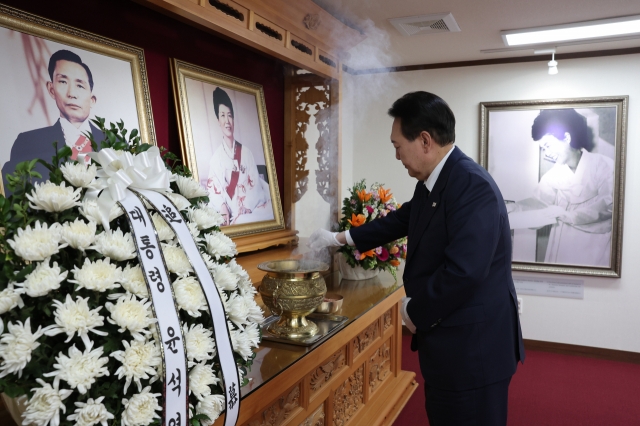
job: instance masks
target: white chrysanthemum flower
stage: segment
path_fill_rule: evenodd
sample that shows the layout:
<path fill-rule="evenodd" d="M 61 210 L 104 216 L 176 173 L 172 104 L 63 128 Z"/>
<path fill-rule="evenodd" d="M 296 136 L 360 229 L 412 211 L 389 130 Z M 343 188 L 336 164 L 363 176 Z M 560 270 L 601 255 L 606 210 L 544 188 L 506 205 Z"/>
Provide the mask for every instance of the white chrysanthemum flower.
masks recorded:
<path fill-rule="evenodd" d="M 141 393 L 133 395 L 131 399 L 124 398 L 122 401 L 124 408 L 121 419 L 121 426 L 136 426 L 147 425 L 153 422 L 153 420 L 160 417 L 156 411 L 162 411 L 162 407 L 158 403 L 158 398 L 162 395 L 159 393 L 150 393 L 151 386 L 146 386 Z"/>
<path fill-rule="evenodd" d="M 247 336 L 242 329 L 235 329 L 231 326 L 229 326 L 232 345 L 234 352 L 239 355 L 245 360 L 252 354 L 251 346 Z"/>
<path fill-rule="evenodd" d="M 48 181 L 44 183 L 35 183 L 34 188 L 30 194 L 26 194 L 30 207 L 37 210 L 44 210 L 48 212 L 60 212 L 80 205 L 79 199 L 81 195 L 81 189 L 75 189 L 71 186 L 67 187 L 65 181 L 58 185 Z"/>
<path fill-rule="evenodd" d="M 120 327 L 119 331 L 122 332 L 129 330 L 135 340 L 144 341 L 151 333 L 148 328 L 157 321 L 151 315 L 151 302 L 146 299 L 142 299 L 142 301 L 138 301 L 134 295 L 127 295 L 119 298 L 115 304 L 108 302 L 105 305 L 107 309 L 111 313 L 111 317 L 107 319 L 110 323 L 118 325 Z"/>
<path fill-rule="evenodd" d="M 247 320 L 252 323 L 261 324 L 264 320 L 264 313 L 262 309 L 258 305 L 255 300 L 254 296 L 251 294 L 244 295 L 245 303 L 248 309 Z"/>
<path fill-rule="evenodd" d="M 240 279 L 238 286 L 240 293 L 241 294 L 246 297 L 250 297 L 248 296 L 254 297 L 257 293 L 256 287 L 255 287 L 250 279 Z"/>
<path fill-rule="evenodd" d="M 65 179 L 73 186 L 79 188 L 85 188 L 89 187 L 96 177 L 97 172 L 97 168 L 95 164 L 88 165 L 84 162 L 77 163 L 73 162 L 69 162 L 59 167 Z"/>
<path fill-rule="evenodd" d="M 196 414 L 205 414 L 210 420 L 201 420 L 201 425 L 206 426 L 212 425 L 221 413 L 225 405 L 225 399 L 224 395 L 208 395 L 199 401 L 196 407 Z"/>
<path fill-rule="evenodd" d="M 162 216 L 154 212 L 151 216 L 156 231 L 159 239 L 162 241 L 169 241 L 174 239 L 175 234 L 171 227 L 167 223 L 162 217 Z"/>
<path fill-rule="evenodd" d="M 32 352 L 41 345 L 36 341 L 43 335 L 44 331 L 40 326 L 33 334 L 31 331 L 30 318 L 27 318 L 24 324 L 18 320 L 16 324 L 9 322 L 7 325 L 8 333 L 1 336 L 0 341 L 0 358 L 2 361 L 0 365 L 0 378 L 10 374 L 17 374 L 21 378 L 22 371 L 31 360 Z"/>
<path fill-rule="evenodd" d="M 79 288 L 84 288 L 95 291 L 102 292 L 119 287 L 122 280 L 122 269 L 111 263 L 110 259 L 99 259 L 94 262 L 90 262 L 89 258 L 85 258 L 82 268 L 74 267 L 73 273 L 75 280 L 67 280 L 71 283 L 77 284 Z"/>
<path fill-rule="evenodd" d="M 258 325 L 254 323 L 250 323 L 244 329 L 238 329 L 234 330 L 230 324 L 229 327 L 233 350 L 238 354 L 246 361 L 252 354 L 252 349 L 258 346 L 260 338 Z"/>
<path fill-rule="evenodd" d="M 208 254 L 202 252 L 200 253 L 206 265 L 208 270 L 211 271 L 216 268 L 216 267 L 219 263 Z"/>
<path fill-rule="evenodd" d="M 34 393 L 31 399 L 28 401 L 26 410 L 22 415 L 24 419 L 22 425 L 30 425 L 45 426 L 48 424 L 52 426 L 58 426 L 60 423 L 60 409 L 64 413 L 66 409 L 65 405 L 62 401 L 72 394 L 72 390 L 60 390 L 57 383 L 52 386 L 39 378 L 35 381 L 43 387 L 31 389 Z"/>
<path fill-rule="evenodd" d="M 233 273 L 237 275 L 240 279 L 249 280 L 250 280 L 250 277 L 246 270 L 236 262 L 236 259 L 232 259 L 228 264 L 229 267 Z"/>
<path fill-rule="evenodd" d="M 236 293 L 232 293 L 229 299 L 226 306 L 226 312 L 229 318 L 236 326 L 241 327 L 248 322 L 249 308 L 244 297 Z"/>
<path fill-rule="evenodd" d="M 218 211 L 204 203 L 199 203 L 197 208 L 190 208 L 187 213 L 188 221 L 195 222 L 198 226 L 201 231 L 202 230 L 209 229 L 215 226 L 220 226 L 224 221 L 223 217 Z"/>
<path fill-rule="evenodd" d="M 120 261 L 136 258 L 136 248 L 132 237 L 130 233 L 124 233 L 119 229 L 115 230 L 107 230 L 97 236 L 93 245 L 89 248 L 97 251 L 107 257 Z"/>
<path fill-rule="evenodd" d="M 148 380 L 152 383 L 157 379 L 157 369 L 162 363 L 162 359 L 160 351 L 157 345 L 152 341 L 141 341 L 135 340 L 131 342 L 123 341 L 124 350 L 113 352 L 110 356 L 123 363 L 116 372 L 118 379 L 126 378 L 123 393 L 126 393 L 128 388 L 133 380 L 136 384 L 139 392 L 142 391 L 142 386 L 141 379 Z"/>
<path fill-rule="evenodd" d="M 19 228 L 13 240 L 9 239 L 7 241 L 17 255 L 26 260 L 31 261 L 41 261 L 59 252 L 59 249 L 68 246 L 65 244 L 59 245 L 61 239 L 62 227 L 60 224 L 56 223 L 50 227 L 45 223 L 35 222 L 33 229 L 30 225 L 26 229 Z"/>
<path fill-rule="evenodd" d="M 234 257 L 237 253 L 235 243 L 227 236 L 220 232 L 213 232 L 205 235 L 205 239 L 207 244 L 207 252 L 217 260 L 223 257 Z"/>
<path fill-rule="evenodd" d="M 248 323 L 244 328 L 245 336 L 249 343 L 252 348 L 258 348 L 260 341 L 260 328 L 258 323 Z"/>
<path fill-rule="evenodd" d="M 203 364 L 197 364 L 189 373 L 189 391 L 195 395 L 200 400 L 211 394 L 210 385 L 216 385 L 220 380 L 216 376 L 211 367 L 211 366 Z"/>
<path fill-rule="evenodd" d="M 198 241 L 202 241 L 202 237 L 200 237 L 200 231 L 196 223 L 191 222 L 187 222 L 186 224 L 188 229 L 189 229 L 190 233 L 194 239 L 194 240 Z"/>
<path fill-rule="evenodd" d="M 196 363 L 211 360 L 216 354 L 216 348 L 212 330 L 205 328 L 202 324 L 192 325 L 188 328 L 186 324 L 183 327 L 183 332 L 189 366 L 190 368 Z"/>
<path fill-rule="evenodd" d="M 67 417 L 67 420 L 74 421 L 76 426 L 93 426 L 99 424 L 102 426 L 108 426 L 108 421 L 114 419 L 114 415 L 108 411 L 102 402 L 106 397 L 102 396 L 96 399 L 90 398 L 86 402 L 76 402 L 74 403 L 77 408 L 74 414 Z"/>
<path fill-rule="evenodd" d="M 74 345 L 69 348 L 68 356 L 60 352 L 56 358 L 57 363 L 53 365 L 56 370 L 42 375 L 46 377 L 54 377 L 54 386 L 61 380 L 66 381 L 72 389 L 77 388 L 81 394 L 85 394 L 91 387 L 95 383 L 97 378 L 110 375 L 106 365 L 110 360 L 106 357 L 101 357 L 103 354 L 103 347 L 92 349 L 92 341 L 83 353 Z"/>
<path fill-rule="evenodd" d="M 62 241 L 66 242 L 68 245 L 76 249 L 83 251 L 91 246 L 95 242 L 96 234 L 97 224 L 90 220 L 88 224 L 78 218 L 73 222 L 68 222 L 63 225 L 62 232 Z"/>
<path fill-rule="evenodd" d="M 140 266 L 128 266 L 123 270 L 122 275 L 121 284 L 124 289 L 128 292 L 137 296 L 141 298 L 148 298 L 149 296 L 148 288 L 145 280 L 143 274 L 142 270 Z"/>
<path fill-rule="evenodd" d="M 23 308 L 24 304 L 22 299 L 20 295 L 23 290 L 17 291 L 14 287 L 14 283 L 9 283 L 7 288 L 6 288 L 0 292 L 0 314 L 3 314 L 15 308 L 16 307 Z"/>
<path fill-rule="evenodd" d="M 182 277 L 173 282 L 173 287 L 175 298 L 179 308 L 184 310 L 193 317 L 200 317 L 201 315 L 200 311 L 207 311 L 207 302 L 200 284 L 195 277 Z"/>
<path fill-rule="evenodd" d="M 68 271 L 62 272 L 56 261 L 53 263 L 53 267 L 49 266 L 50 258 L 46 258 L 42 263 L 38 264 L 34 270 L 26 276 L 25 282 L 16 284 L 17 286 L 21 286 L 24 293 L 31 297 L 38 297 L 46 295 L 52 290 L 56 290 L 60 288 L 60 283 L 65 280 L 68 274 Z"/>
<path fill-rule="evenodd" d="M 165 261 L 169 270 L 170 271 L 180 276 L 185 276 L 189 274 L 189 272 L 193 272 L 192 266 L 184 250 L 180 247 L 163 243 L 162 248 Z"/>
<path fill-rule="evenodd" d="M 101 224 L 102 221 L 97 203 L 95 200 L 91 200 L 84 198 L 82 204 L 79 210 L 82 215 L 89 220 Z M 110 222 L 122 215 L 124 212 L 121 207 L 116 203 L 111 209 L 109 216 L 109 222 Z"/>
<path fill-rule="evenodd" d="M 87 348 L 91 344 L 88 334 L 90 332 L 98 335 L 105 336 L 109 334 L 96 328 L 104 326 L 104 317 L 97 313 L 102 309 L 102 305 L 91 311 L 88 305 L 89 298 L 83 298 L 79 297 L 74 301 L 70 294 L 66 294 L 66 299 L 64 303 L 58 300 L 54 300 L 53 304 L 56 308 L 54 315 L 56 325 L 51 327 L 45 331 L 46 336 L 54 336 L 64 332 L 68 336 L 66 342 L 69 342 L 74 336 L 76 332 Z"/>
<path fill-rule="evenodd" d="M 179 194 L 173 193 L 164 193 L 165 196 L 170 199 L 171 202 L 177 207 L 179 211 L 183 211 L 188 209 L 191 205 L 191 204 L 188 199 L 183 196 Z"/>
<path fill-rule="evenodd" d="M 238 277 L 226 264 L 217 264 L 209 271 L 211 271 L 214 281 L 216 285 L 219 289 L 229 291 L 233 291 L 237 289 Z"/>
<path fill-rule="evenodd" d="M 204 188 L 196 181 L 194 179 L 178 175 L 174 175 L 176 179 L 175 180 L 181 195 L 188 199 L 194 198 L 205 197 L 209 195 L 209 192 Z"/>

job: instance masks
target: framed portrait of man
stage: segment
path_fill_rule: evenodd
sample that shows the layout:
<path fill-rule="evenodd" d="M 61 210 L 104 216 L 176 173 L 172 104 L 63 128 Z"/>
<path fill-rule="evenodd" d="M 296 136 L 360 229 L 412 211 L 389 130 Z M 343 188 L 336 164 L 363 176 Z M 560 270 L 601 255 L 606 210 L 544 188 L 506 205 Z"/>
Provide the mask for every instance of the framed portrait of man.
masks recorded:
<path fill-rule="evenodd" d="M 156 144 L 143 50 L 139 48 L 86 32 L 0 4 L 0 72 L 3 76 L 0 86 L 3 95 L 0 100 L 0 163 L 2 178 L 0 190 L 9 197 L 11 191 L 7 186 L 6 175 L 14 172 L 18 163 L 36 158 L 50 161 L 54 154 L 54 141 L 60 149 L 65 144 L 72 149 L 72 160 L 89 159 L 85 154 L 93 149 L 87 135 L 92 135 L 99 147 L 105 135 L 90 121 L 98 117 L 104 118 L 106 123 L 122 121 L 129 130 L 138 129 L 144 143 Z M 48 178 L 48 170 L 38 163 L 35 169 L 43 175 L 42 182 Z"/>
<path fill-rule="evenodd" d="M 513 269 L 517 270 L 614 277 L 620 277 L 621 261 L 628 96 L 612 97 L 498 102 L 481 103 L 481 164 L 489 171 L 503 194 L 509 216 L 513 247 Z"/>
<path fill-rule="evenodd" d="M 242 236 L 285 229 L 284 223 L 262 86 L 174 59 L 171 65 L 181 139 L 182 157 L 196 179 L 209 193 L 210 204 L 223 215 L 224 222 L 221 228 L 228 236 Z"/>

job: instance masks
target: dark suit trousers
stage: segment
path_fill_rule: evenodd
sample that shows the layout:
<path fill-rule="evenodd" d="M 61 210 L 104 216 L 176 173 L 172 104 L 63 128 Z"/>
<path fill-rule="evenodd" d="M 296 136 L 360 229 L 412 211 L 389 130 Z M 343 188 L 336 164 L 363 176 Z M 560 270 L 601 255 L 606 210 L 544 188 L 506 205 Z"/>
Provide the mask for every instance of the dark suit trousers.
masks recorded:
<path fill-rule="evenodd" d="M 453 391 L 431 388 L 425 385 L 426 401 L 426 409 L 430 426 L 505 426 L 507 422 L 508 389 L 511 377 L 499 382 L 476 389 L 461 391 Z"/>

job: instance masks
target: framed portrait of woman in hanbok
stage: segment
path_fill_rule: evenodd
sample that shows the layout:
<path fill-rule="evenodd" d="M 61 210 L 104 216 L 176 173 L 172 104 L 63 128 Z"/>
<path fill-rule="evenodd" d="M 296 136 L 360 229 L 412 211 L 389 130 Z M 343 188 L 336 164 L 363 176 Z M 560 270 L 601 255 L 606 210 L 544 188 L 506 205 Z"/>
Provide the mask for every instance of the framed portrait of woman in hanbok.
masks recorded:
<path fill-rule="evenodd" d="M 512 236 L 513 253 L 512 262 L 514 270 L 614 277 L 620 277 L 621 265 L 628 96 L 611 97 L 497 102 L 481 103 L 481 164 L 488 170 L 500 189 L 506 204 Z"/>
<path fill-rule="evenodd" d="M 0 166 L 2 173 L 0 192 L 9 197 L 12 192 L 7 176 L 15 173 L 18 164 L 38 158 L 50 162 L 56 151 L 54 142 L 59 149 L 66 144 L 72 151 L 71 159 L 86 158 L 92 147 L 87 135 L 92 136 L 99 148 L 106 135 L 92 123 L 97 117 L 104 118 L 107 124 L 122 121 L 128 129 L 138 129 L 142 141 L 155 145 L 156 141 L 143 49 L 78 29 L 7 6 L 0 5 L 0 72 L 3 77 L 0 81 L 0 130 Z M 39 162 L 34 169 L 42 176 L 34 181 L 47 181 L 50 172 Z"/>
<path fill-rule="evenodd" d="M 182 154 L 183 160 L 201 186 L 208 191 L 210 203 L 223 217 L 222 231 L 229 236 L 236 237 L 284 229 L 284 221 L 268 124 L 263 88 L 257 84 L 173 59 L 171 65 L 175 99 L 179 120 Z"/>

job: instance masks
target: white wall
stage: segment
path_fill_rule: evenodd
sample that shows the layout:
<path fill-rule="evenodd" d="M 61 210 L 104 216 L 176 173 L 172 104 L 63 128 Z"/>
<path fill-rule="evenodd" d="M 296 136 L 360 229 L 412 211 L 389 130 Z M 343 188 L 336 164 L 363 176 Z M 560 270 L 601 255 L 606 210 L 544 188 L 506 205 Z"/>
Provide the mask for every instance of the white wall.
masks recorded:
<path fill-rule="evenodd" d="M 559 61 L 559 75 L 548 76 L 546 62 L 482 66 L 354 76 L 345 79 L 346 91 L 353 96 L 344 98 L 343 110 L 351 113 L 343 115 L 343 146 L 353 150 L 353 163 L 343 162 L 343 188 L 364 177 L 368 183 L 379 181 L 391 188 L 400 203 L 411 198 L 415 183 L 395 157 L 389 138 L 392 121 L 386 113 L 392 102 L 407 92 L 421 90 L 433 92 L 447 101 L 457 118 L 456 145 L 472 158 L 479 160 L 479 102 L 601 96 L 629 95 L 629 112 L 627 146 L 622 273 L 621 279 L 583 277 L 585 285 L 583 300 L 523 295 L 522 325 L 524 337 L 530 339 L 629 351 L 640 352 L 640 262 L 637 258 L 640 251 L 640 223 L 634 218 L 640 207 L 640 105 L 640 54 L 610 57 Z M 551 278 L 548 274 L 527 274 L 518 272 L 519 275 Z"/>

